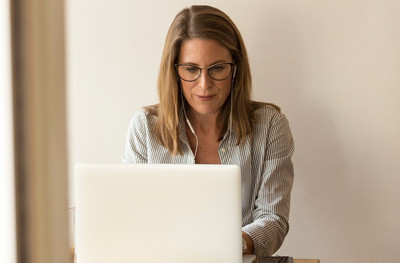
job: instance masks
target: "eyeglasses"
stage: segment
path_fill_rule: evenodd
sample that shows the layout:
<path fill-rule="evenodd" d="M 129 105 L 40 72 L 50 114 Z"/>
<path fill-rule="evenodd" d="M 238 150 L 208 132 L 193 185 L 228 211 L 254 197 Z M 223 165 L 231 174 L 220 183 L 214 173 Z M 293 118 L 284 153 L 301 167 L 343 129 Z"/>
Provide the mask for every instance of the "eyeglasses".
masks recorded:
<path fill-rule="evenodd" d="M 220 81 L 227 79 L 231 75 L 234 63 L 222 62 L 223 63 L 218 63 L 210 66 L 206 68 L 201 68 L 197 66 L 190 64 L 175 64 L 176 71 L 179 77 L 183 80 L 188 82 L 192 82 L 197 80 L 201 76 L 202 70 L 207 70 L 208 74 L 213 80 Z"/>

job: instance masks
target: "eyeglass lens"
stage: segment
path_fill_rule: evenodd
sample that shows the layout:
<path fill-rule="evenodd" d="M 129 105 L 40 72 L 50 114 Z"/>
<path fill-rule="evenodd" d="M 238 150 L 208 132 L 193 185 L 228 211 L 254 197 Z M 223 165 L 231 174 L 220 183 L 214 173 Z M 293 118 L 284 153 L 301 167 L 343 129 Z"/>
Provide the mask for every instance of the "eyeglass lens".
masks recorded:
<path fill-rule="evenodd" d="M 232 69 L 231 63 L 220 63 L 222 64 L 217 64 L 205 69 L 207 70 L 210 77 L 215 80 L 223 80 L 227 78 L 228 78 L 231 73 L 231 67 Z M 178 68 L 177 66 L 179 76 L 184 80 L 189 81 L 194 81 L 198 79 L 200 77 L 202 69 L 199 67 L 192 65 L 178 65 Z"/>

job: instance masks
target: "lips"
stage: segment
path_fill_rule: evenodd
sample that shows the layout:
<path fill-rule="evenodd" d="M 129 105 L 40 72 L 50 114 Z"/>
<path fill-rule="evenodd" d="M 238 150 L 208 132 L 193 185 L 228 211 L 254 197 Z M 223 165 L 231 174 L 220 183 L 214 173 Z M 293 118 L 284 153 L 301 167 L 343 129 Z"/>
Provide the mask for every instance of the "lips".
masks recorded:
<path fill-rule="evenodd" d="M 209 101 L 213 99 L 216 95 L 208 95 L 206 96 L 196 95 L 197 98 L 202 101 Z"/>

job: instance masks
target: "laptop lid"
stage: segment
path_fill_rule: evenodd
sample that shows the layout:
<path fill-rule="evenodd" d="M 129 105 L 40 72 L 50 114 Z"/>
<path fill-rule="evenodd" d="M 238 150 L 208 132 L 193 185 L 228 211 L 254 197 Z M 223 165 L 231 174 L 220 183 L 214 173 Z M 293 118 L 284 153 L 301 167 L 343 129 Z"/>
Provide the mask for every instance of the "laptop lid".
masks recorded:
<path fill-rule="evenodd" d="M 241 185 L 240 167 L 232 165 L 186 165 L 164 164 L 78 164 L 75 168 L 75 204 L 76 208 L 75 237 L 77 263 L 107 263 L 111 262 L 126 263 L 138 262 L 205 263 L 242 263 L 241 240 Z"/>

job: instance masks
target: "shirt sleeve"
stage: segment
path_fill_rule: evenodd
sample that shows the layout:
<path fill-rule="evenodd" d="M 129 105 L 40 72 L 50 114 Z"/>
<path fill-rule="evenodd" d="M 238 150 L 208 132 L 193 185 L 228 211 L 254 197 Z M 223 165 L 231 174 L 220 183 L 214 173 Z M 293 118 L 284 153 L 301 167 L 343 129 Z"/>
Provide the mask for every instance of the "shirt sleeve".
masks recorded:
<path fill-rule="evenodd" d="M 148 163 L 147 154 L 147 140 L 148 128 L 146 114 L 143 110 L 139 110 L 141 111 L 136 112 L 132 118 L 129 125 L 126 139 L 124 156 L 122 158 L 123 163 Z"/>
<path fill-rule="evenodd" d="M 289 218 L 290 196 L 293 183 L 294 172 L 291 159 L 294 149 L 294 144 L 287 119 L 282 113 L 272 118 L 267 134 L 266 147 L 263 172 L 261 179 L 253 212 L 252 211 L 253 222 L 243 227 L 242 230 L 250 236 L 253 242 L 254 249 L 254 253 L 261 259 L 266 256 L 270 256 L 278 250 L 287 234 L 289 229 L 288 218 Z"/>

